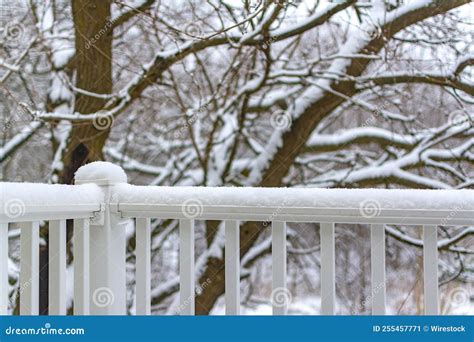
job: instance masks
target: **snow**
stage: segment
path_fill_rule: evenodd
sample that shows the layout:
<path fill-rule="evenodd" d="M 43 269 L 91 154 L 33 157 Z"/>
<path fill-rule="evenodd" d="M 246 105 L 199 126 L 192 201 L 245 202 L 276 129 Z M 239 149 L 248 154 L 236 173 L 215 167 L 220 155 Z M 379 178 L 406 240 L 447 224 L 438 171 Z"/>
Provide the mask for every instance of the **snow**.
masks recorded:
<path fill-rule="evenodd" d="M 58 147 L 52 161 L 51 166 L 53 170 L 58 171 L 62 171 L 64 166 L 63 164 L 62 157 L 67 145 L 68 137 L 72 129 L 72 123 L 66 120 L 61 120 L 58 124 L 53 130 L 53 135 L 55 139 L 58 143 Z M 60 110 L 61 105 L 56 109 Z M 57 182 L 57 179 L 53 179 L 54 182 Z"/>
<path fill-rule="evenodd" d="M 421 134 L 417 135 L 403 135 L 383 129 L 375 127 L 360 127 L 352 129 L 336 131 L 335 134 L 313 134 L 308 141 L 307 145 L 316 146 L 339 145 L 348 143 L 358 138 L 376 138 L 383 139 L 387 141 L 392 141 L 397 144 L 408 145 L 414 144 L 420 140 L 423 135 Z"/>
<path fill-rule="evenodd" d="M 305 297 L 292 298 L 288 308 L 288 315 L 316 315 L 321 313 L 320 304 L 321 300 L 319 296 L 307 296 Z M 240 316 L 270 316 L 274 313 L 270 299 L 258 298 L 258 304 L 247 305 L 241 304 Z M 218 303 L 210 313 L 212 315 L 225 315 L 225 307 L 224 303 Z"/>
<path fill-rule="evenodd" d="M 252 170 L 249 177 L 249 182 L 254 184 L 260 181 L 262 176 L 262 172 L 268 165 L 272 158 L 277 152 L 279 148 L 283 145 L 283 134 L 284 130 L 280 129 L 275 129 L 270 138 L 268 143 L 265 147 L 264 151 L 260 153 L 253 163 Z"/>
<path fill-rule="evenodd" d="M 49 91 L 49 95 L 50 99 L 54 102 L 58 102 L 71 99 L 73 97 L 72 96 L 69 90 L 57 74 L 56 73 L 53 77 Z"/>
<path fill-rule="evenodd" d="M 53 59 L 54 64 L 56 68 L 61 68 L 67 65 L 67 64 L 75 54 L 75 49 L 72 47 L 61 46 L 60 50 L 54 52 Z"/>
<path fill-rule="evenodd" d="M 119 201 L 123 203 L 180 205 L 190 199 L 194 199 L 202 205 L 260 207 L 296 207 L 335 208 L 359 208 L 361 203 L 368 199 L 376 201 L 381 209 L 448 209 L 463 208 L 463 210 L 474 210 L 474 190 L 414 190 L 408 189 L 404 190 L 394 189 L 336 189 L 302 188 L 218 187 L 165 187 L 137 186 L 121 184 L 116 187 L 119 197 Z"/>
<path fill-rule="evenodd" d="M 224 225 L 220 224 L 218 231 L 212 243 L 206 252 L 208 253 L 207 257 L 218 258 L 216 259 L 221 259 L 225 256 L 223 256 L 223 252 L 225 244 L 225 230 Z M 200 270 L 204 270 L 204 267 L 201 267 Z"/>
<path fill-rule="evenodd" d="M 137 171 L 148 174 L 153 175 L 159 175 L 167 171 L 166 168 L 145 164 L 131 158 L 121 153 L 118 149 L 111 147 L 106 147 L 104 152 L 111 157 L 121 162 L 123 168 L 128 171 Z"/>
<path fill-rule="evenodd" d="M 54 184 L 24 183 L 14 183 L 4 182 L 0 184 L 0 200 L 1 206 L 0 210 L 7 210 L 10 205 L 14 211 L 13 205 L 20 210 L 28 210 L 27 206 L 56 206 L 79 205 L 98 203 L 103 200 L 103 193 L 97 185 L 93 184 L 86 184 L 77 186 Z"/>
<path fill-rule="evenodd" d="M 22 128 L 23 129 L 7 142 L 4 146 L 0 147 L 0 161 L 3 161 L 8 155 L 12 153 L 24 142 L 43 126 L 43 123 L 38 121 L 34 121 Z"/>
<path fill-rule="evenodd" d="M 314 295 L 308 295 L 304 296 L 292 297 L 288 309 L 288 315 L 317 315 L 321 314 L 321 297 Z M 241 303 L 241 310 L 240 315 L 245 316 L 268 316 L 272 315 L 272 306 L 271 301 L 267 298 L 258 298 L 257 302 L 250 305 L 245 303 Z M 468 303 L 458 306 L 454 305 L 450 306 L 448 296 L 446 296 L 445 300 L 441 302 L 446 302 L 442 315 L 474 315 L 474 307 Z M 225 315 L 225 306 L 224 301 L 219 301 L 210 314 L 213 315 Z M 399 314 L 398 309 L 395 305 L 387 305 L 387 315 L 395 315 Z M 336 298 L 336 313 L 348 313 L 342 311 L 344 307 L 343 304 L 338 302 L 342 298 Z"/>
<path fill-rule="evenodd" d="M 106 180 L 110 183 L 127 183 L 127 176 L 122 168 L 109 162 L 105 162 L 97 161 L 98 162 L 93 162 L 81 167 L 76 171 L 75 175 L 75 179 L 77 184 L 82 183 L 94 183 L 94 182 Z"/>

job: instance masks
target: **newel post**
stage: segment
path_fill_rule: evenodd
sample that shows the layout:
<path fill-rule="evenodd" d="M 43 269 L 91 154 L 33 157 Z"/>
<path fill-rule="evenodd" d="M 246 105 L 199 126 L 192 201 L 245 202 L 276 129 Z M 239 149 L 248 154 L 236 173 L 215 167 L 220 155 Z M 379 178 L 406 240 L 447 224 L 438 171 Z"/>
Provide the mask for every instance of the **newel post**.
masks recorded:
<path fill-rule="evenodd" d="M 104 199 L 100 213 L 90 221 L 90 315 L 126 315 L 126 233 L 125 228 L 127 220 L 120 217 L 115 208 L 110 204 L 118 202 L 113 188 L 118 184 L 127 183 L 127 176 L 121 167 L 107 162 L 94 162 L 81 167 L 75 174 L 75 185 L 91 183 L 99 185 L 104 194 Z"/>

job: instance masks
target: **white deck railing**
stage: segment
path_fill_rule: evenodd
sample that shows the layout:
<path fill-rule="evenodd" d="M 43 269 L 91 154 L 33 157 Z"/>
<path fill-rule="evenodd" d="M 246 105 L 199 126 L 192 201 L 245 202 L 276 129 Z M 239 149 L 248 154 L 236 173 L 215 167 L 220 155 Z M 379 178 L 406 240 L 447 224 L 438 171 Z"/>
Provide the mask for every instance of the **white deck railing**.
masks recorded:
<path fill-rule="evenodd" d="M 74 259 L 74 314 L 126 314 L 126 242 L 125 225 L 130 218 L 136 219 L 136 314 L 150 314 L 151 240 L 150 218 L 179 219 L 180 251 L 180 314 L 194 315 L 195 278 L 194 265 L 194 220 L 225 220 L 225 298 L 227 314 L 239 314 L 240 270 L 239 221 L 263 221 L 272 223 L 273 290 L 286 289 L 286 222 L 320 222 L 321 246 L 321 313 L 329 316 L 335 312 L 335 252 L 334 223 L 371 223 L 372 314 L 385 314 L 385 224 L 423 225 L 425 314 L 438 314 L 438 260 L 437 225 L 474 225 L 474 190 L 418 190 L 270 188 L 210 188 L 133 186 L 126 183 L 126 176 L 121 168 L 109 163 L 92 163 L 80 169 L 76 175 L 76 185 L 58 185 L 11 183 L 0 183 L 1 212 L 0 217 L 0 314 L 6 314 L 8 305 L 8 223 L 20 223 L 20 315 L 37 315 L 39 305 L 39 226 L 41 221 L 49 221 L 49 314 L 66 315 L 66 219 L 74 219 L 73 249 Z M 273 314 L 286 314 L 287 306 L 277 302 L 273 308 Z"/>

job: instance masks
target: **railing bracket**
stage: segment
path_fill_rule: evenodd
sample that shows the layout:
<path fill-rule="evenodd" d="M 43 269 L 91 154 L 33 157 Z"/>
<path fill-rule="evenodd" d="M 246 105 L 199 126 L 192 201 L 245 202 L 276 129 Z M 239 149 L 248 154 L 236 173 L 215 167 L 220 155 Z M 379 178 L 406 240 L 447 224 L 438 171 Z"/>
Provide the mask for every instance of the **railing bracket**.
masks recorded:
<path fill-rule="evenodd" d="M 103 225 L 105 221 L 105 214 L 104 216 L 105 210 L 105 203 L 102 203 L 101 202 L 99 211 L 94 211 L 93 214 L 94 216 L 90 219 L 91 224 L 96 225 Z"/>

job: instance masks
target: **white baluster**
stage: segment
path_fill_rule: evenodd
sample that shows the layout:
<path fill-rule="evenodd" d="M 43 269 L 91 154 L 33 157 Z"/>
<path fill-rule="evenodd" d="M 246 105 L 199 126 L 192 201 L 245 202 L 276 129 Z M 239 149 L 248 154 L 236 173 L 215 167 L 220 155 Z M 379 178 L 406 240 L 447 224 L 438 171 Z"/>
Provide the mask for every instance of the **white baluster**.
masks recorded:
<path fill-rule="evenodd" d="M 437 237 L 437 226 L 423 226 L 423 237 L 424 245 L 423 249 L 424 279 L 424 295 L 425 315 L 439 315 L 438 294 L 438 260 Z"/>
<path fill-rule="evenodd" d="M 239 315 L 240 311 L 240 250 L 239 221 L 225 221 L 225 291 L 226 311 L 226 315 Z"/>
<path fill-rule="evenodd" d="M 20 237 L 20 315 L 38 315 L 39 311 L 39 221 L 34 221 L 32 222 L 24 222 L 20 223 L 21 236 Z"/>
<path fill-rule="evenodd" d="M 66 220 L 55 220 L 49 222 L 49 315 L 66 315 Z"/>
<path fill-rule="evenodd" d="M 272 293 L 273 315 L 286 315 L 291 296 L 286 286 L 287 265 L 286 254 L 286 222 L 274 221 L 272 225 Z"/>
<path fill-rule="evenodd" d="M 383 224 L 375 224 L 371 226 L 371 272 L 372 302 L 372 315 L 385 315 L 386 311 L 386 292 L 385 263 L 385 229 Z"/>
<path fill-rule="evenodd" d="M 321 261 L 321 311 L 322 315 L 334 315 L 335 311 L 335 251 L 334 228 L 334 223 L 321 223 L 320 226 Z"/>
<path fill-rule="evenodd" d="M 74 268 L 74 315 L 89 315 L 90 311 L 90 307 L 89 303 L 90 299 L 90 290 L 89 279 L 90 275 L 89 264 L 90 260 L 89 249 L 90 234 L 89 233 L 89 219 L 74 219 L 73 246 Z"/>
<path fill-rule="evenodd" d="M 180 315 L 195 315 L 195 285 L 194 262 L 194 221 L 192 220 L 183 219 L 179 221 L 179 226 L 180 246 L 179 250 L 180 280 Z"/>
<path fill-rule="evenodd" d="M 151 233 L 150 218 L 137 218 L 136 221 L 136 297 L 136 315 L 150 315 L 151 309 L 151 297 L 150 295 L 151 287 L 150 283 L 151 279 Z"/>

